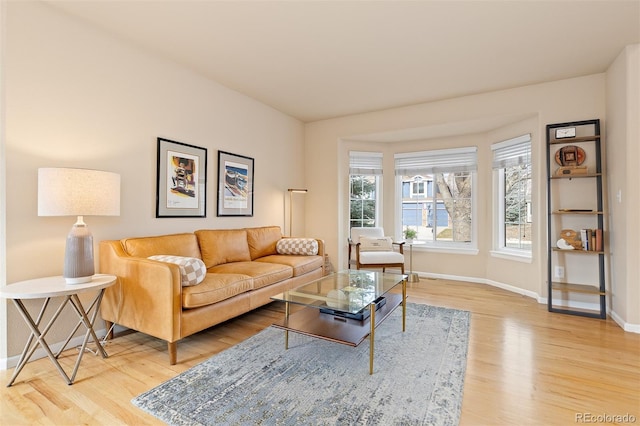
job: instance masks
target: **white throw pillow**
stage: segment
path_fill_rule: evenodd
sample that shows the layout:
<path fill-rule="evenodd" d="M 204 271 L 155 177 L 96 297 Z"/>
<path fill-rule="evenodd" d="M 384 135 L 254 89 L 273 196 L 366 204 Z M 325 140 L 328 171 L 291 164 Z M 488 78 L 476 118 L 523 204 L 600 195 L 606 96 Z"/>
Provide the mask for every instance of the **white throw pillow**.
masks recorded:
<path fill-rule="evenodd" d="M 319 249 L 317 240 L 310 238 L 281 238 L 276 244 L 276 250 L 278 254 L 295 255 L 317 255 Z"/>
<path fill-rule="evenodd" d="M 206 275 L 206 267 L 204 263 L 201 259 L 196 258 L 167 255 L 156 255 L 148 257 L 148 259 L 164 262 L 176 264 L 179 266 L 181 277 L 181 286 L 193 286 L 202 282 Z"/>
<path fill-rule="evenodd" d="M 393 242 L 391 237 L 360 237 L 360 251 L 391 251 L 393 246 Z"/>

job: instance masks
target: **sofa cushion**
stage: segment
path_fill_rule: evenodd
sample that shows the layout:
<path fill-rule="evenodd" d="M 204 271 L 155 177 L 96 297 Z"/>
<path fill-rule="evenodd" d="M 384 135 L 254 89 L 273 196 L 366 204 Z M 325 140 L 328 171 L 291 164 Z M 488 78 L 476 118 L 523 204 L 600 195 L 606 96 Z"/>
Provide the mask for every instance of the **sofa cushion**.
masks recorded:
<path fill-rule="evenodd" d="M 255 262 L 273 263 L 278 264 L 286 265 L 292 268 L 294 277 L 300 276 L 317 269 L 323 267 L 323 260 L 322 256 L 292 255 L 272 255 L 270 256 L 266 256 L 255 260 Z"/>
<path fill-rule="evenodd" d="M 293 270 L 291 267 L 281 264 L 250 261 L 248 262 L 237 262 L 221 264 L 208 269 L 208 273 L 243 274 L 247 275 L 253 278 L 253 289 L 261 288 L 287 279 L 293 277 Z"/>
<path fill-rule="evenodd" d="M 282 233 L 280 227 L 276 226 L 266 226 L 268 227 L 247 228 L 247 238 L 250 252 L 251 260 L 254 260 L 261 257 L 269 255 L 276 254 L 276 244 L 282 237 Z"/>
<path fill-rule="evenodd" d="M 318 255 L 318 244 L 317 240 L 309 238 L 283 238 L 277 242 L 276 247 L 277 253 L 283 255 Z"/>
<path fill-rule="evenodd" d="M 206 268 L 203 261 L 197 258 L 177 256 L 167 255 L 155 255 L 149 257 L 149 259 L 164 262 L 173 263 L 178 265 L 181 273 L 181 282 L 182 286 L 191 286 L 196 285 L 202 282 L 206 275 Z"/>
<path fill-rule="evenodd" d="M 196 236 L 192 233 L 181 233 L 168 235 L 147 237 L 129 238 L 120 240 L 123 248 L 130 256 L 146 258 L 153 255 L 170 255 L 197 258 L 202 258 L 200 252 Z"/>
<path fill-rule="evenodd" d="M 251 290 L 253 281 L 252 277 L 242 274 L 232 274 L 208 273 L 202 283 L 196 286 L 186 287 L 182 288 L 182 306 L 185 308 L 195 308 L 212 304 Z"/>
<path fill-rule="evenodd" d="M 250 261 L 250 253 L 247 238 L 247 232 L 243 229 L 234 229 L 232 230 L 201 230 L 195 231 L 202 255 L 201 257 L 208 269 L 217 265 L 234 262 Z"/>

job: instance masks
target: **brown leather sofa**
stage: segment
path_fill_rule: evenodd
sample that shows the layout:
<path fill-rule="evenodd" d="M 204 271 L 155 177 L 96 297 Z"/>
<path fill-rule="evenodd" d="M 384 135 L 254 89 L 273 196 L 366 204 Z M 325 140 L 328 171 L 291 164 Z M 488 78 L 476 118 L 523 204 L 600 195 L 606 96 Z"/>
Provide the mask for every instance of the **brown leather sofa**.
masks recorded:
<path fill-rule="evenodd" d="M 101 307 L 101 314 L 109 330 L 114 323 L 167 341 L 170 365 L 177 363 L 177 342 L 183 338 L 269 303 L 273 295 L 307 283 L 324 275 L 324 241 L 317 240 L 318 249 L 316 255 L 280 254 L 276 247 L 279 240 L 284 238 L 278 226 L 222 230 L 202 230 L 186 233 L 105 241 L 100 242 L 100 272 L 117 276 L 117 283 L 106 290 Z M 179 265 L 147 258 L 155 255 L 170 255 L 201 259 L 207 268 L 205 279 L 197 285 L 183 286 Z"/>

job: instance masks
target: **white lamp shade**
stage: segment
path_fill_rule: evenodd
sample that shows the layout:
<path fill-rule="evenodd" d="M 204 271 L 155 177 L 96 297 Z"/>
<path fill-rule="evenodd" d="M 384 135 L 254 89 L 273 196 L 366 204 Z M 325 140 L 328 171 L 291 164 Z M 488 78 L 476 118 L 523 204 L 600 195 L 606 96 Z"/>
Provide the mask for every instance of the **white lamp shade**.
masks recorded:
<path fill-rule="evenodd" d="M 108 216 L 120 216 L 120 174 L 95 170 L 67 168 L 39 168 L 38 173 L 38 216 L 89 216 L 93 215 Z"/>

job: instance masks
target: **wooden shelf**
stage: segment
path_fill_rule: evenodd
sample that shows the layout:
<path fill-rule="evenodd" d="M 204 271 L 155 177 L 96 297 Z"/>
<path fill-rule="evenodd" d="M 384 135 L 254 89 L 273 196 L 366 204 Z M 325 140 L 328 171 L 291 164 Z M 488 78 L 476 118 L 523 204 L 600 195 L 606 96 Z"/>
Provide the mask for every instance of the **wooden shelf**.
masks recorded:
<path fill-rule="evenodd" d="M 567 144 L 583 142 L 592 142 L 596 140 L 598 140 L 602 137 L 599 135 L 590 135 L 590 136 L 561 139 L 551 139 L 548 144 Z"/>
<path fill-rule="evenodd" d="M 606 292 L 601 291 L 598 287 L 593 285 L 577 284 L 566 283 L 556 282 L 552 282 L 552 291 L 559 291 L 579 293 L 587 294 L 602 295 L 606 295 Z"/>
<path fill-rule="evenodd" d="M 605 213 L 602 211 L 568 211 L 556 210 L 552 212 L 552 214 L 561 215 L 602 215 Z"/>
<path fill-rule="evenodd" d="M 605 319 L 607 314 L 602 311 L 586 309 L 570 307 L 560 306 L 550 306 L 548 310 L 550 312 L 566 314 L 586 317 L 600 319 Z"/>
<path fill-rule="evenodd" d="M 595 251 L 578 249 L 570 250 L 566 249 L 562 249 L 554 247 L 552 250 L 554 252 L 570 253 L 575 254 L 604 254 L 604 251 Z"/>
<path fill-rule="evenodd" d="M 603 180 L 601 151 L 600 119 L 549 124 L 546 126 L 547 200 L 548 215 L 547 234 L 549 244 L 547 263 L 548 308 L 550 312 L 584 316 L 602 319 L 606 317 L 606 289 L 605 258 L 607 249 L 604 243 L 604 202 L 606 198 Z M 568 228 L 593 228 L 600 238 L 596 245 L 588 231 L 583 239 L 589 238 L 588 242 L 602 249 L 597 251 L 577 249 L 573 250 L 560 249 L 555 244 L 559 229 Z M 569 166 L 558 169 L 558 155 L 571 144 L 580 144 L 584 150 L 589 152 L 590 162 L 573 172 L 586 172 L 583 174 L 561 174 L 566 170 L 570 170 Z M 577 277 L 573 274 L 583 268 L 584 281 L 593 282 L 593 285 L 578 284 L 554 281 L 556 268 L 567 268 L 568 276 Z M 576 137 L 557 139 L 557 129 L 572 129 Z M 593 210 L 569 209 L 567 205 L 594 207 Z M 597 306 L 590 303 L 584 303 L 584 299 L 592 300 L 598 298 Z M 576 184 L 571 179 L 590 179 Z M 560 302 L 561 306 L 554 302 L 554 295 L 561 296 L 556 302 Z M 578 160 L 578 154 L 574 153 L 570 160 Z M 590 307 L 588 309 L 574 308 L 573 305 Z M 587 197 L 592 202 L 584 202 L 582 197 Z M 586 259 L 584 255 L 597 255 Z M 568 254 L 560 257 L 559 253 Z"/>
<path fill-rule="evenodd" d="M 602 176 L 602 173 L 586 173 L 588 174 L 567 175 L 562 175 L 556 176 L 556 175 L 548 177 L 551 179 L 565 179 L 586 178 L 592 178 Z"/>

